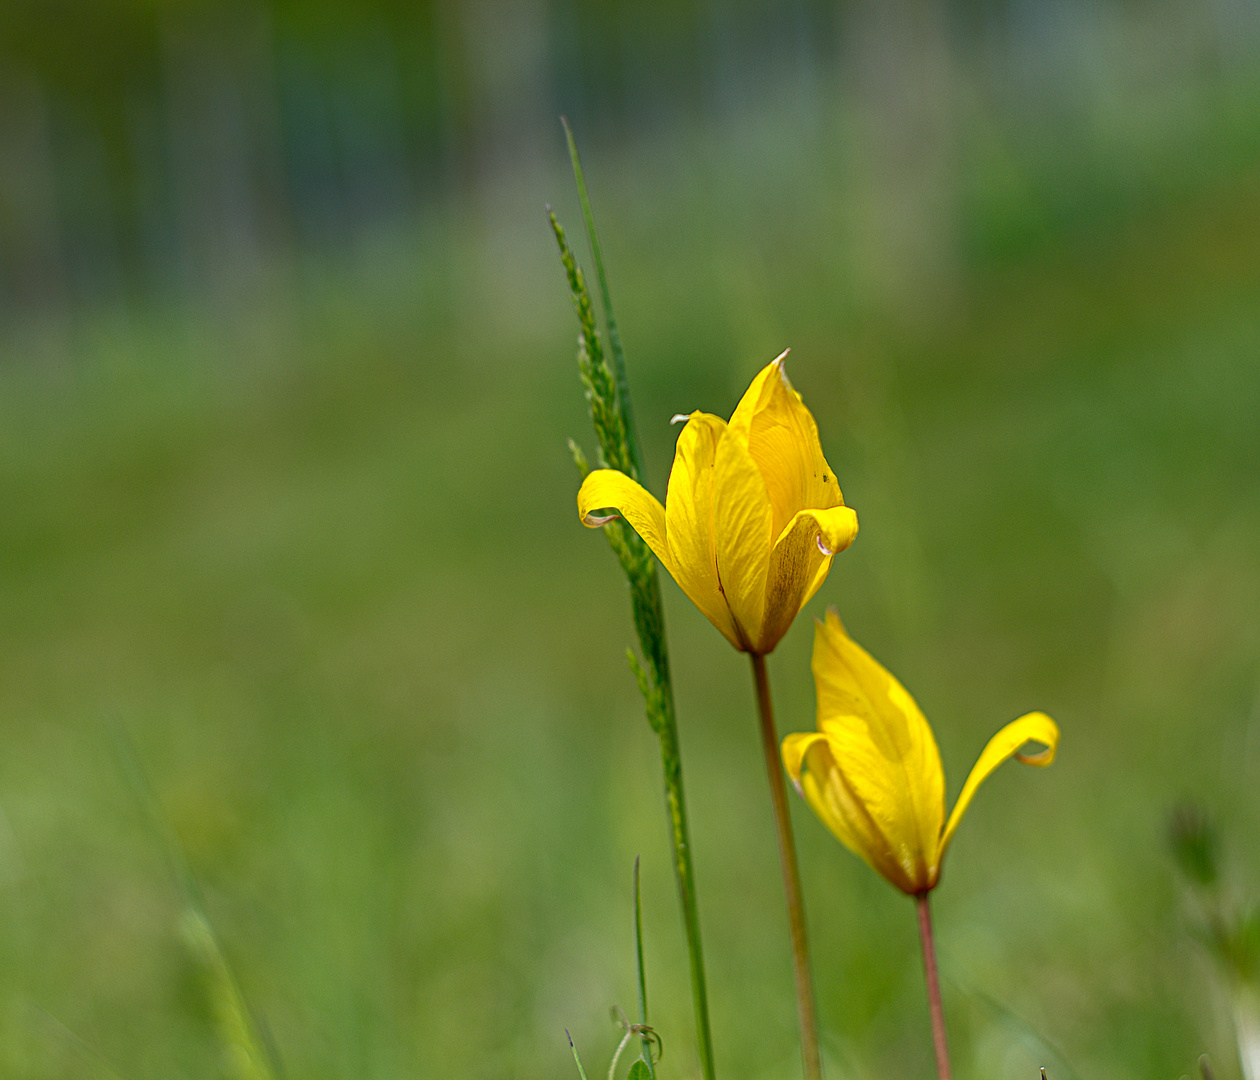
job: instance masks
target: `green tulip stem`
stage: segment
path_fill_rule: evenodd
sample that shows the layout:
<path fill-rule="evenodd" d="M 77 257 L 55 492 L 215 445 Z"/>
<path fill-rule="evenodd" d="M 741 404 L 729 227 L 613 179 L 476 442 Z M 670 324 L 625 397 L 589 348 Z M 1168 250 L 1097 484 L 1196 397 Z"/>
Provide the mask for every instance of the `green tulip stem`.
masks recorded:
<path fill-rule="evenodd" d="M 923 953 L 937 1070 L 939 1080 L 951 1080 L 951 1071 L 949 1061 L 946 1035 L 929 907 L 929 892 L 925 891 L 915 896 L 915 901 Z"/>
<path fill-rule="evenodd" d="M 758 703 L 762 744 L 771 794 L 789 922 L 805 1080 L 822 1080 L 822 1074 L 816 1009 L 811 974 L 800 879 L 789 811 L 764 655 L 750 653 Z"/>

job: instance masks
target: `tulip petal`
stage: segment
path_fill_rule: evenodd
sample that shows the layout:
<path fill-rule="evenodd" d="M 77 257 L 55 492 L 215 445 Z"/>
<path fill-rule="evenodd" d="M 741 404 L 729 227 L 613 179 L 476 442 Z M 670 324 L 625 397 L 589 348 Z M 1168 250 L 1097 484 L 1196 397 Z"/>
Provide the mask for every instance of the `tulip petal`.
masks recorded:
<path fill-rule="evenodd" d="M 602 469 L 590 472 L 581 485 L 577 499 L 579 514 L 584 524 L 592 528 L 605 524 L 611 518 L 594 514 L 599 509 L 614 508 L 639 535 L 670 572 L 674 573 L 666 540 L 666 521 L 665 512 L 659 501 L 638 483 L 618 470 Z"/>
<path fill-rule="evenodd" d="M 740 649 L 752 652 L 767 652 L 761 633 L 765 606 L 767 577 L 773 536 L 771 532 L 771 508 L 762 476 L 743 443 L 727 428 L 718 439 L 714 461 L 713 492 L 713 525 L 718 584 L 733 618 Z"/>
<path fill-rule="evenodd" d="M 920 891 L 919 877 L 912 860 L 908 862 L 894 847 L 852 787 L 845 766 L 849 764 L 842 750 L 828 734 L 815 732 L 788 735 L 783 741 L 782 754 L 785 768 L 796 787 L 813 811 L 842 843 L 893 884 L 910 894 Z"/>
<path fill-rule="evenodd" d="M 796 514 L 775 543 L 768 570 L 766 600 L 761 636 L 766 645 L 764 651 L 769 652 L 787 631 L 796 616 L 825 580 L 834 554 L 850 545 L 857 532 L 857 515 L 849 508 L 841 506 L 825 510 L 803 510 Z"/>
<path fill-rule="evenodd" d="M 1053 763 L 1059 737 L 1059 729 L 1053 720 L 1044 713 L 1035 712 L 1026 715 L 1006 725 L 987 744 L 967 779 L 950 816 L 940 841 L 940 852 L 942 857 L 962 817 L 980 784 L 1003 762 L 1013 756 L 1024 763 L 1043 767 Z M 1029 741 L 1045 744 L 1046 749 L 1036 754 L 1023 755 L 1016 752 Z"/>
<path fill-rule="evenodd" d="M 677 440 L 674 460 L 668 483 L 665 513 L 665 532 L 671 558 L 667 563 L 680 587 L 698 608 L 736 648 L 743 648 L 729 607 L 719 585 L 714 529 L 715 458 L 718 444 L 726 431 L 726 421 L 712 415 L 696 411 L 690 415 Z"/>
<path fill-rule="evenodd" d="M 875 823 L 902 870 L 898 879 L 884 873 L 901 888 L 909 881 L 916 891 L 932 886 L 939 870 L 938 841 L 944 816 L 944 779 L 937 745 L 925 717 L 899 682 L 848 636 L 834 610 L 829 610 L 825 622 L 816 625 L 813 665 L 818 699 L 817 728 L 828 737 L 833 753 L 841 763 L 848 787 Z"/>
<path fill-rule="evenodd" d="M 781 356 L 761 371 L 742 398 L 730 420 L 730 428 L 748 449 L 764 479 L 772 506 L 772 534 L 778 537 L 797 512 L 804 509 L 828 509 L 844 504 L 837 478 L 823 456 L 815 420 L 787 378 Z"/>

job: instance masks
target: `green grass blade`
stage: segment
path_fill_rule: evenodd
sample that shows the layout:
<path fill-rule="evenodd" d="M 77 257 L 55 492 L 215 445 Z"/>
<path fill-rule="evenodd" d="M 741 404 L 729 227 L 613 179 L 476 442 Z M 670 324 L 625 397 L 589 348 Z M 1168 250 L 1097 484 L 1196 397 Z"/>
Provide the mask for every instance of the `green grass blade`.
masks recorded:
<path fill-rule="evenodd" d="M 587 1076 L 571 1036 L 566 1028 L 566 1033 L 570 1046 L 581 1080 L 588 1080 Z"/>
<path fill-rule="evenodd" d="M 235 1080 L 282 1080 L 283 1070 L 275 1045 L 246 998 L 206 910 L 201 887 L 188 862 L 184 849 L 168 820 L 131 740 L 121 723 L 106 721 L 117 763 L 142 812 L 161 843 L 184 900 L 180 929 L 184 943 L 197 964 L 215 1016 L 218 1035 L 225 1054 L 225 1071 Z"/>
<path fill-rule="evenodd" d="M 648 1031 L 648 1018 L 646 980 L 643 947 L 640 875 L 640 857 L 636 856 L 633 874 L 633 893 L 635 928 L 636 961 L 639 1015 L 639 1024 L 641 1028 L 642 1053 L 641 1062 L 646 1065 L 647 1075 L 655 1080 L 654 1064 L 652 1049 L 652 1037 Z M 635 1074 L 632 1068 L 631 1075 Z"/>
<path fill-rule="evenodd" d="M 618 399 L 627 434 L 627 443 L 633 472 L 628 474 L 642 482 L 643 468 L 629 391 L 623 350 L 612 306 L 611 297 L 588 194 L 574 136 L 566 118 L 561 117 L 564 129 L 597 275 L 599 281 Z"/>

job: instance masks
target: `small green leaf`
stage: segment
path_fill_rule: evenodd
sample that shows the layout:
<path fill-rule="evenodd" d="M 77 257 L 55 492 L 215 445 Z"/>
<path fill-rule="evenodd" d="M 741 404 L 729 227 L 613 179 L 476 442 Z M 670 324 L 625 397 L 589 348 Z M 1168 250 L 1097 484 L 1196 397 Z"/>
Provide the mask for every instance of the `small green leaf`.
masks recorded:
<path fill-rule="evenodd" d="M 641 1059 L 636 1059 L 633 1063 L 627 1075 L 627 1080 L 651 1080 L 651 1073 L 645 1062 Z"/>

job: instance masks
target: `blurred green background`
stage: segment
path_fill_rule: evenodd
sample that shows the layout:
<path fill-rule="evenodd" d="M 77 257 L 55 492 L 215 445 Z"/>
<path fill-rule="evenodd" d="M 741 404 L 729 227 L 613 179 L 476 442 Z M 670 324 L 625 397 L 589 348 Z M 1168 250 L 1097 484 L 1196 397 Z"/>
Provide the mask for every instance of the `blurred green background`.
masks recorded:
<path fill-rule="evenodd" d="M 574 363 L 576 327 L 542 208 L 550 201 L 576 240 L 580 223 L 557 116 L 567 114 L 580 139 L 613 285 L 652 487 L 663 495 L 680 410 L 729 413 L 753 374 L 782 349 L 863 530 L 808 610 L 836 604 L 852 632 L 916 694 L 940 741 L 951 801 L 988 735 L 1022 711 L 1046 709 L 1064 730 L 1060 758 L 1046 773 L 1006 766 L 985 786 L 952 848 L 934 908 L 958 1076 L 1182 1076 L 1206 1050 L 1222 1079 L 1239 1076 L 1227 994 L 1190 934 L 1163 832 L 1173 804 L 1198 799 L 1218 823 L 1236 895 L 1260 890 L 1260 9 L 1252 0 L 644 3 L 555 0 L 8 3 L 0 11 L 0 1074 L 22 1078 L 236 1076 L 215 1024 L 213 990 L 179 931 L 186 900 L 172 863 L 185 856 L 246 996 L 291 1077 L 574 1077 L 565 1027 L 599 1076 L 617 1039 L 607 1008 L 633 1005 L 631 862 L 642 853 L 651 1018 L 665 1040 L 664 1076 L 696 1076 L 689 995 L 653 738 L 622 654 L 633 637 L 625 588 L 606 543 L 577 523 L 568 435 L 593 448 Z M 799 1069 L 784 916 L 746 662 L 665 582 L 720 1076 L 792 1077 Z M 927 1011 L 911 906 L 794 804 L 830 1076 L 930 1076 Z M 782 732 L 812 725 L 811 622 L 802 617 L 770 660 Z M 147 814 L 138 770 L 162 813 Z"/>

